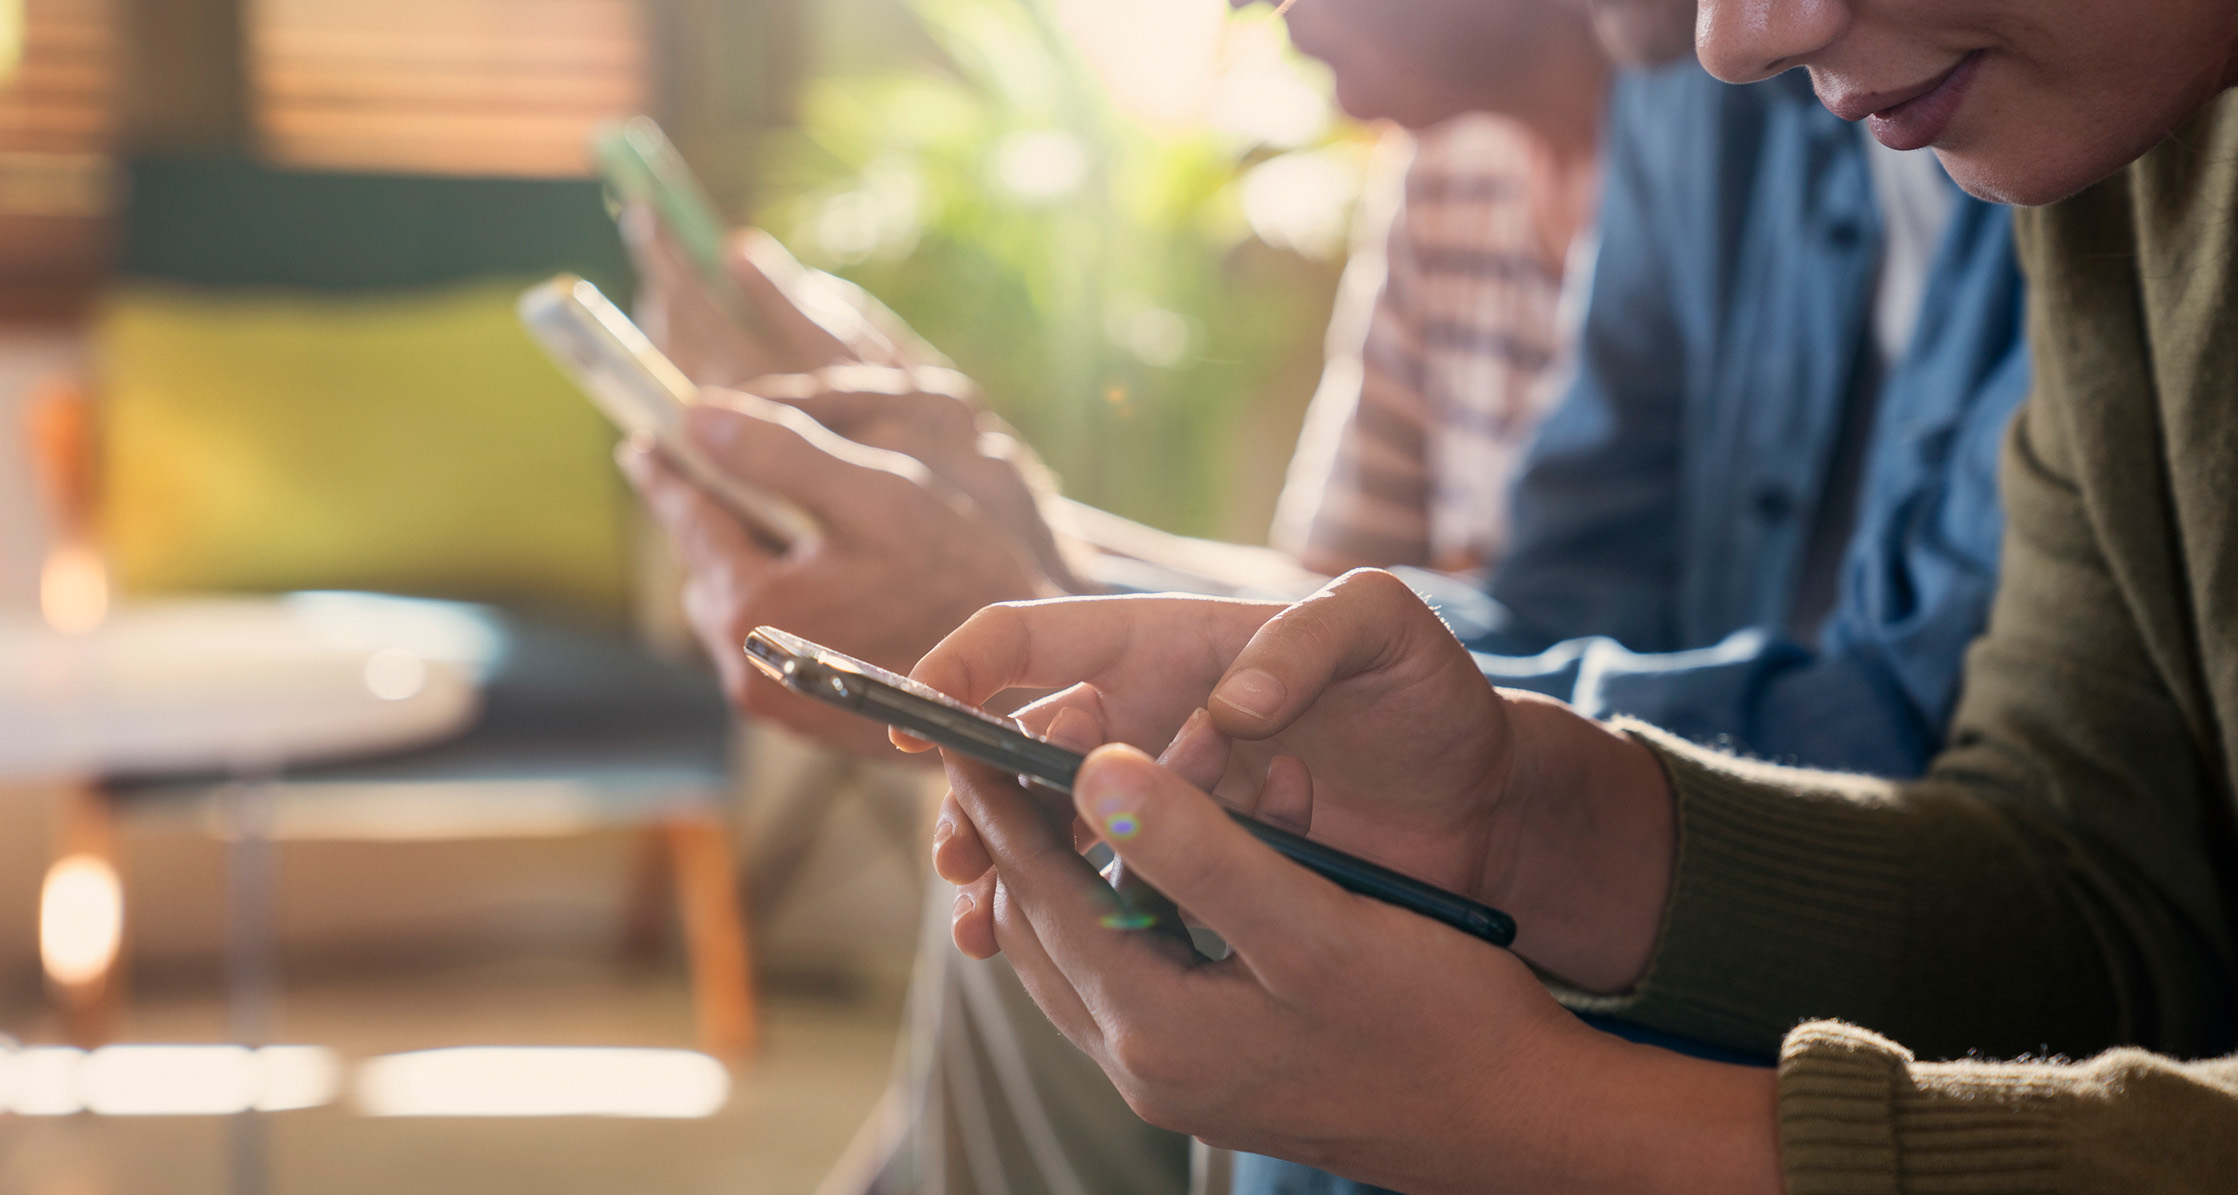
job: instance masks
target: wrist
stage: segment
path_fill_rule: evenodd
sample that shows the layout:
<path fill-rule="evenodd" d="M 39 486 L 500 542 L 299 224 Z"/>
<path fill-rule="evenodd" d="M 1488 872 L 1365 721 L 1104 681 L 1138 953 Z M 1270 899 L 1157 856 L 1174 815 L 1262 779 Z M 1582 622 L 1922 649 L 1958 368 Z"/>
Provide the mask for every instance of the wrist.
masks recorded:
<path fill-rule="evenodd" d="M 1629 989 L 1645 972 L 1654 952 L 1670 890 L 1676 847 L 1675 795 L 1657 756 L 1633 737 L 1587 718 L 1562 702 L 1530 694 L 1506 693 L 1511 749 L 1502 804 L 1512 810 L 1495 849 L 1507 860 L 1501 896 L 1520 926 L 1515 950 L 1542 969 L 1587 992 L 1612 993 Z"/>
<path fill-rule="evenodd" d="M 1446 1159 L 1405 1189 L 1432 1192 L 1527 1191 L 1587 1195 L 1777 1195 L 1784 1189 L 1779 1160 L 1779 1073 L 1771 1068 L 1714 1063 L 1616 1037 L 1557 1012 L 1558 1020 L 1539 1024 L 1512 1038 L 1467 1100 L 1473 1115 L 1437 1145 L 1416 1152 Z"/>
<path fill-rule="evenodd" d="M 1580 1080 L 1569 1087 L 1576 1104 L 1565 1122 L 1577 1126 L 1578 1138 L 1567 1143 L 1581 1175 L 1591 1176 L 1575 1189 L 1691 1195 L 1714 1192 L 1741 1195 L 1776 1195 L 1784 1189 L 1779 1160 L 1778 1072 L 1774 1068 L 1715 1063 L 1597 1033 L 1605 1062 L 1575 1068 Z"/>

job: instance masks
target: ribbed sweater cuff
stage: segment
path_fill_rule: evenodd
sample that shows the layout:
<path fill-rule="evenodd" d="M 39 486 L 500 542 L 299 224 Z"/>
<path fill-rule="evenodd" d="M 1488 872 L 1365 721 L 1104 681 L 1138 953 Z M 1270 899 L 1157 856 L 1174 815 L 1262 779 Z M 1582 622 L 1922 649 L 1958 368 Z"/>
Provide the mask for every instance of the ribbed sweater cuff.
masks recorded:
<path fill-rule="evenodd" d="M 1678 848 L 1671 895 L 1656 955 L 1640 985 L 1616 998 L 1564 997 L 1575 1007 L 1614 1014 L 1660 1030 L 1774 1055 L 1786 1030 L 1804 1019 L 1868 1013 L 1883 1006 L 1901 937 L 1902 867 L 1894 820 L 1887 816 L 1888 784 L 1867 778 L 1779 770 L 1703 748 L 1639 723 L 1623 720 L 1616 724 L 1659 755 L 1676 793 Z"/>
<path fill-rule="evenodd" d="M 2046 1089 L 2058 1087 L 2035 1067 L 1948 1064 L 1917 1068 L 1910 1053 L 1876 1034 L 1840 1023 L 1822 1022 L 1803 1025 L 1789 1035 L 1782 1049 L 1779 1080 L 1780 1150 L 1789 1195 L 1940 1195 L 1945 1192 L 1991 1195 L 2061 1191 L 2060 1136 Z"/>

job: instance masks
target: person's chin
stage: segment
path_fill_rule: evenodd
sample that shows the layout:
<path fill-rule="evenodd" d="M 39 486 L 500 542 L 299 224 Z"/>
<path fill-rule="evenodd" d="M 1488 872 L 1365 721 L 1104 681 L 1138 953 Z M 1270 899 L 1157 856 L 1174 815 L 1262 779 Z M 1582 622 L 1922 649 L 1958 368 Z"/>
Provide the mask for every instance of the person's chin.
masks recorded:
<path fill-rule="evenodd" d="M 2041 206 L 2061 201 L 2124 169 L 2133 155 L 2079 153 L 2073 143 L 2055 140 L 2050 145 L 2001 140 L 1977 144 L 1968 138 L 1951 138 L 1948 144 L 1937 144 L 1936 151 L 1948 175 L 1966 192 L 1985 201 L 2020 206 Z"/>
<path fill-rule="evenodd" d="M 2159 129 L 2092 121 L 2090 112 L 2001 95 L 1958 118 L 1934 146 L 1947 173 L 1963 190 L 1983 200 L 2020 206 L 2040 206 L 2058 202 L 2120 172 L 2164 138 Z"/>

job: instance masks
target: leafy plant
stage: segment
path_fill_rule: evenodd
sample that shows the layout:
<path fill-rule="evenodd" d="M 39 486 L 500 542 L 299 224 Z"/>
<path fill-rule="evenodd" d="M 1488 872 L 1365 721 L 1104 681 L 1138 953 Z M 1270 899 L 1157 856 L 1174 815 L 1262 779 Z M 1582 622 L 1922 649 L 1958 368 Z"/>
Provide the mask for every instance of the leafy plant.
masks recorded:
<path fill-rule="evenodd" d="M 1342 165 L 1360 157 L 1356 137 L 1291 118 L 1287 138 L 1211 121 L 1162 119 L 1119 104 L 1062 24 L 1061 0 L 900 0 L 891 13 L 915 26 L 872 60 L 833 64 L 806 86 L 798 128 L 775 138 L 764 156 L 766 202 L 757 216 L 807 259 L 866 285 L 983 383 L 996 407 L 1026 434 L 1080 498 L 1179 532 L 1257 535 L 1314 374 L 1334 281 L 1334 262 L 1268 244 L 1245 217 L 1238 182 L 1269 160 L 1319 154 Z"/>

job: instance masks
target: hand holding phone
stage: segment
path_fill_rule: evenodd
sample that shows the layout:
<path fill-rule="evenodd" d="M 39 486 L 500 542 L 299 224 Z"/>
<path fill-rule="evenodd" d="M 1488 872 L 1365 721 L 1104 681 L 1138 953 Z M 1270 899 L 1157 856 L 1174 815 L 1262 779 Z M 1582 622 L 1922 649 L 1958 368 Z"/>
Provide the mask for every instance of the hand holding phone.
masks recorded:
<path fill-rule="evenodd" d="M 953 699 L 927 686 L 772 627 L 757 628 L 743 646 L 750 661 L 765 674 L 799 694 L 870 718 L 1062 793 L 1070 793 L 1084 756 L 1029 735 L 1014 721 Z M 1266 845 L 1344 888 L 1442 922 L 1496 946 L 1510 946 L 1517 930 L 1513 919 L 1502 911 L 1230 810 L 1229 817 Z"/>
<path fill-rule="evenodd" d="M 848 363 L 903 367 L 940 364 L 943 359 L 885 307 L 853 284 L 803 265 L 769 234 L 750 228 L 734 238 L 719 211 L 678 150 L 653 120 L 639 116 L 605 126 L 593 137 L 592 152 L 613 196 L 625 207 L 641 208 L 653 218 L 674 253 L 648 252 L 650 246 L 634 245 L 642 275 L 655 284 L 663 271 L 662 258 L 681 257 L 696 294 L 687 299 L 654 286 L 654 297 L 673 305 L 686 302 L 709 309 L 696 314 L 723 326 L 721 333 L 702 327 L 696 335 L 713 337 L 742 360 L 685 363 L 710 370 L 702 379 L 742 383 L 764 374 L 802 372 Z M 678 312 L 667 317 L 682 325 L 690 322 Z"/>
<path fill-rule="evenodd" d="M 728 317 L 747 333 L 763 341 L 778 342 L 778 335 L 730 273 L 725 261 L 727 228 L 708 194 L 656 122 L 640 116 L 603 126 L 593 137 L 592 148 L 601 172 L 614 195 L 626 204 L 640 204 L 650 210 L 692 265 L 700 283 Z"/>
<path fill-rule="evenodd" d="M 603 413 L 627 435 L 649 437 L 696 484 L 718 498 L 764 537 L 783 548 L 817 535 L 815 520 L 799 507 L 756 485 L 728 474 L 705 457 L 687 435 L 686 412 L 698 399 L 698 387 L 651 344 L 641 331 L 590 282 L 564 273 L 524 293 L 517 308 L 523 326 Z M 798 427 L 815 422 L 793 408 L 740 393 L 729 402 L 753 414 Z M 828 436 L 818 425 L 815 435 Z"/>

